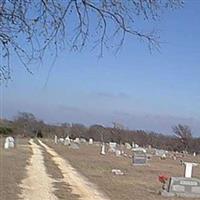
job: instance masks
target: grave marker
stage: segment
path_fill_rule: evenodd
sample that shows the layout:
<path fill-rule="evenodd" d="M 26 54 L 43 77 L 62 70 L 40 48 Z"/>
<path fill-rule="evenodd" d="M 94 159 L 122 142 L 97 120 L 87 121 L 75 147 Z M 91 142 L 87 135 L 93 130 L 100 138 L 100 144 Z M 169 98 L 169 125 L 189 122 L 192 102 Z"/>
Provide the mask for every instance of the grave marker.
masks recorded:
<path fill-rule="evenodd" d="M 69 137 L 68 135 L 65 139 L 64 144 L 65 145 L 67 146 L 70 145 L 71 142 Z"/>
<path fill-rule="evenodd" d="M 145 165 L 147 162 L 147 156 L 145 152 L 141 150 L 134 150 L 132 159 L 133 165 Z"/>
<path fill-rule="evenodd" d="M 109 145 L 109 150 L 107 151 L 115 153 L 117 145 L 118 144 L 114 142 L 110 142 Z"/>
<path fill-rule="evenodd" d="M 170 197 L 173 196 L 193 198 L 200 198 L 200 179 L 194 178 L 192 178 L 192 167 L 198 165 L 195 163 L 183 162 L 185 165 L 185 177 L 171 177 L 169 183 L 167 190 L 163 190 L 161 194 L 164 196 Z"/>
<path fill-rule="evenodd" d="M 58 142 L 58 138 L 56 134 L 54 138 L 54 143 L 57 144 Z"/>
<path fill-rule="evenodd" d="M 10 137 L 6 137 L 4 145 L 4 149 L 14 148 L 15 146 L 15 141 L 13 137 L 9 136 Z"/>
<path fill-rule="evenodd" d="M 105 155 L 105 143 L 103 143 L 101 149 L 101 155 Z"/>
<path fill-rule="evenodd" d="M 93 139 L 91 137 L 89 140 L 89 144 L 93 145 L 91 144 L 93 144 Z"/>

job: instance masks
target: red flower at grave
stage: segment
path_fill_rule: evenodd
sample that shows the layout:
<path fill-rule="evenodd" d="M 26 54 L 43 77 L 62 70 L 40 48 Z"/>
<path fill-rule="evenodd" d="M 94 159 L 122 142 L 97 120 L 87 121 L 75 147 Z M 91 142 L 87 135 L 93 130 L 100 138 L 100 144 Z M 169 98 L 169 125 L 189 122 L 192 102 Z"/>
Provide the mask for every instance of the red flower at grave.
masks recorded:
<path fill-rule="evenodd" d="M 164 175 L 160 175 L 159 177 L 159 181 L 164 184 L 165 184 L 168 179 L 168 177 Z"/>

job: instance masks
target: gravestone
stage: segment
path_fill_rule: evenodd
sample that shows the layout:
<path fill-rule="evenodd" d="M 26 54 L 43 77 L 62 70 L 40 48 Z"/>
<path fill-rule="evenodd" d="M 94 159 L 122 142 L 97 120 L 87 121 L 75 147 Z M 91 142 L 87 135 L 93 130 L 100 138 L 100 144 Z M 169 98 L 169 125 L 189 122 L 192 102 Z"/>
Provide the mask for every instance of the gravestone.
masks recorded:
<path fill-rule="evenodd" d="M 120 150 L 116 150 L 115 153 L 116 156 L 119 157 L 121 156 L 121 151 Z"/>
<path fill-rule="evenodd" d="M 64 143 L 64 138 L 59 138 L 59 143 L 63 143 L 62 144 Z"/>
<path fill-rule="evenodd" d="M 195 178 L 177 177 L 171 177 L 170 180 L 169 185 L 167 191 L 164 190 L 162 193 L 163 196 L 167 196 L 168 197 L 172 196 L 185 197 L 192 198 L 192 197 L 196 198 L 200 198 L 200 179 Z"/>
<path fill-rule="evenodd" d="M 139 148 L 139 145 L 138 144 L 134 144 L 134 148 Z"/>
<path fill-rule="evenodd" d="M 58 142 L 58 138 L 56 134 L 54 138 L 54 143 L 57 144 Z"/>
<path fill-rule="evenodd" d="M 75 138 L 74 142 L 78 144 L 80 144 L 80 139 L 79 138 Z"/>
<path fill-rule="evenodd" d="M 78 144 L 73 142 L 73 143 L 70 144 L 69 148 L 72 149 L 79 149 L 80 148 Z"/>
<path fill-rule="evenodd" d="M 93 139 L 91 137 L 89 140 L 89 144 L 92 145 L 93 143 Z"/>
<path fill-rule="evenodd" d="M 133 165 L 143 165 L 147 164 L 147 156 L 145 152 L 141 150 L 134 150 L 132 159 Z"/>
<path fill-rule="evenodd" d="M 117 147 L 117 143 L 113 142 L 110 142 L 109 145 L 109 150 L 107 151 L 115 153 Z"/>
<path fill-rule="evenodd" d="M 105 143 L 103 143 L 101 147 L 101 155 L 105 155 Z"/>
<path fill-rule="evenodd" d="M 69 137 L 68 135 L 65 139 L 64 144 L 64 145 L 69 146 L 71 142 L 70 138 Z"/>
<path fill-rule="evenodd" d="M 132 148 L 135 148 L 135 143 L 136 142 L 132 141 Z"/>
<path fill-rule="evenodd" d="M 14 148 L 15 146 L 15 141 L 13 137 L 9 136 L 10 137 L 6 137 L 4 145 L 4 149 Z"/>
<path fill-rule="evenodd" d="M 125 143 L 125 145 L 126 149 L 130 150 L 132 148 L 130 144 L 129 143 Z"/>
<path fill-rule="evenodd" d="M 156 149 L 155 151 L 155 155 L 161 157 L 159 158 L 164 157 L 168 154 L 168 151 L 160 149 Z"/>
<path fill-rule="evenodd" d="M 193 166 L 197 166 L 199 164 L 196 163 L 184 162 L 185 168 L 185 177 L 187 178 L 191 178 L 192 176 L 192 170 Z"/>
<path fill-rule="evenodd" d="M 80 143 L 85 143 L 83 144 L 87 143 L 86 139 L 84 138 L 80 138 Z"/>
<path fill-rule="evenodd" d="M 171 177 L 167 189 L 162 191 L 161 194 L 164 196 L 170 197 L 173 196 L 193 198 L 200 198 L 200 179 L 194 178 L 192 178 L 192 168 L 193 166 L 197 166 L 199 164 L 195 163 L 183 162 L 185 166 L 185 177 Z"/>

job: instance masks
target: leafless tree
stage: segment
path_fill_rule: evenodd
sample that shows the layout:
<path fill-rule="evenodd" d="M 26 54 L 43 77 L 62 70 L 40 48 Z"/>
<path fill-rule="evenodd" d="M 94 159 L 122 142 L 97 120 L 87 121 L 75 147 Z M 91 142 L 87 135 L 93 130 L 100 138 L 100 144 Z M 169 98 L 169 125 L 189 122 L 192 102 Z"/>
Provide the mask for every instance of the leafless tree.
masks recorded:
<path fill-rule="evenodd" d="M 177 126 L 172 127 L 173 131 L 178 138 L 179 138 L 185 149 L 186 150 L 190 149 L 189 148 L 190 142 L 192 138 L 192 134 L 191 130 L 189 126 L 185 125 L 178 124 Z"/>
<path fill-rule="evenodd" d="M 157 35 L 154 31 L 147 32 L 143 32 L 138 24 L 142 21 L 146 20 L 148 22 L 152 20 L 156 20 L 163 9 L 181 7 L 183 4 L 182 0 L 33 0 L 0 0 L 0 46 L 1 50 L 0 77 L 0 82 L 10 79 L 13 68 L 12 60 L 17 58 L 27 71 L 32 72 L 29 64 L 35 61 L 42 59 L 47 50 L 56 56 L 59 50 L 67 46 L 76 51 L 82 50 L 89 42 L 95 47 L 99 49 L 101 56 L 105 48 L 110 48 L 115 47 L 117 51 L 123 44 L 127 34 L 146 42 L 150 48 L 159 46 L 159 39 Z"/>

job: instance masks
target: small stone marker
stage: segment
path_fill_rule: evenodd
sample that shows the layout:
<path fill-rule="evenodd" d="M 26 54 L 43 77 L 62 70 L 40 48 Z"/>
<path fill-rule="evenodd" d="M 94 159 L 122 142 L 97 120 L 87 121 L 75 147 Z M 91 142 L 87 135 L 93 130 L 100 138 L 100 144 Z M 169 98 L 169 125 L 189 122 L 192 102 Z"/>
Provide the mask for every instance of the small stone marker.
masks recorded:
<path fill-rule="evenodd" d="M 121 151 L 120 150 L 116 150 L 115 153 L 116 156 L 119 157 L 121 156 Z"/>
<path fill-rule="evenodd" d="M 93 143 L 93 139 L 91 137 L 89 140 L 89 144 L 92 145 Z"/>
<path fill-rule="evenodd" d="M 112 173 L 115 175 L 124 175 L 124 173 L 119 169 L 112 169 Z"/>
<path fill-rule="evenodd" d="M 101 155 L 105 155 L 105 143 L 103 143 L 101 149 Z"/>

